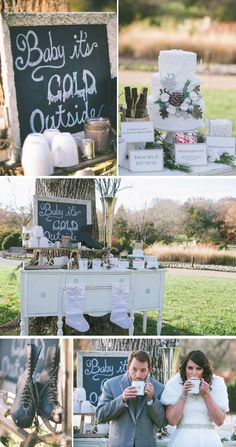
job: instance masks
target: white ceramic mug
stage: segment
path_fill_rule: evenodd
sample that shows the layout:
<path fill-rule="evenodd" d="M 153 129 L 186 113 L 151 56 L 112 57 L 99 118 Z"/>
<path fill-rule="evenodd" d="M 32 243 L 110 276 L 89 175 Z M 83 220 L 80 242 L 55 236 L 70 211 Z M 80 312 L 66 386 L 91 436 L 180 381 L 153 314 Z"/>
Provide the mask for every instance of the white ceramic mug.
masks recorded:
<path fill-rule="evenodd" d="M 47 140 L 50 148 L 51 150 L 52 141 L 55 135 L 61 134 L 59 133 L 61 132 L 57 129 L 48 129 L 44 130 L 43 134 Z"/>
<path fill-rule="evenodd" d="M 190 378 L 192 379 L 188 379 L 190 380 L 192 384 L 192 388 L 191 389 L 189 392 L 189 394 L 199 394 L 200 384 L 200 379 L 196 378 Z"/>
<path fill-rule="evenodd" d="M 27 136 L 24 142 L 22 150 L 22 164 L 24 171 L 24 176 L 43 176 L 52 175 L 54 167 L 52 155 L 46 138 L 42 134 L 36 133 L 32 133 Z"/>
<path fill-rule="evenodd" d="M 100 271 L 102 269 L 103 263 L 101 260 L 102 259 L 96 259 L 96 258 L 92 260 L 92 270 L 95 271 Z"/>
<path fill-rule="evenodd" d="M 119 259 L 118 257 L 113 257 L 109 259 L 110 265 L 112 267 L 118 267 Z"/>
<path fill-rule="evenodd" d="M 123 138 L 119 138 L 119 144 L 118 148 L 119 150 L 119 165 L 123 165 L 126 159 L 127 153 L 128 153 L 127 148 L 127 143 Z"/>
<path fill-rule="evenodd" d="M 34 236 L 37 237 L 43 237 L 43 227 L 41 226 L 34 226 Z"/>
<path fill-rule="evenodd" d="M 90 264 L 88 259 L 86 258 L 81 258 L 83 259 L 79 259 L 79 269 L 82 271 L 87 271 L 89 267 Z"/>
<path fill-rule="evenodd" d="M 139 395 L 144 396 L 145 386 L 146 385 L 145 381 L 141 380 L 133 380 L 132 382 L 132 386 L 137 388 L 137 395 Z"/>
<path fill-rule="evenodd" d="M 72 167 L 79 164 L 79 162 L 77 145 L 75 140 L 73 136 L 69 133 L 65 132 L 54 136 L 52 141 L 51 148 L 52 155 L 53 157 L 54 165 L 58 167 Z"/>
<path fill-rule="evenodd" d="M 37 248 L 39 247 L 39 243 L 38 238 L 34 237 L 30 237 L 29 241 L 28 242 L 28 247 L 31 248 Z"/>
<path fill-rule="evenodd" d="M 86 400 L 81 403 L 81 413 L 91 413 L 95 412 L 96 409 L 95 408 L 90 402 L 91 401 Z"/>
<path fill-rule="evenodd" d="M 98 424 L 97 427 L 97 432 L 100 434 L 107 434 L 109 431 L 109 426 L 106 422 L 105 424 Z"/>

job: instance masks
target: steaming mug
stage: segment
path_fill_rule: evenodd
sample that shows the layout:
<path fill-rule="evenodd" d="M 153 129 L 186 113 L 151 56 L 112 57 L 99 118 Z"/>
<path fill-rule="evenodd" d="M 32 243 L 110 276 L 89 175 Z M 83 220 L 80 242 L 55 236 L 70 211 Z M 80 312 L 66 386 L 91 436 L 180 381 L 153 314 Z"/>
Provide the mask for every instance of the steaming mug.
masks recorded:
<path fill-rule="evenodd" d="M 132 382 L 132 386 L 137 388 L 138 393 L 137 394 L 137 395 L 144 396 L 145 392 L 145 388 L 146 382 L 142 380 L 133 380 Z"/>
<path fill-rule="evenodd" d="M 190 391 L 189 390 L 189 394 L 199 394 L 200 383 L 201 383 L 200 379 L 196 378 L 192 378 L 188 380 L 192 383 L 192 387 Z"/>

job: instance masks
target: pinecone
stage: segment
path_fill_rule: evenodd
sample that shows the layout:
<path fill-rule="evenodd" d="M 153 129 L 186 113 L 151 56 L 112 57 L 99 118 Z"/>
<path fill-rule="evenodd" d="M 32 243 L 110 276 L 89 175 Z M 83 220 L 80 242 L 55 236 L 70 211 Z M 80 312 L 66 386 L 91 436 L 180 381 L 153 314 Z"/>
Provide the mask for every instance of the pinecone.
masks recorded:
<path fill-rule="evenodd" d="M 169 102 L 170 104 L 176 107 L 180 106 L 183 103 L 184 99 L 182 94 L 178 92 L 174 92 L 170 95 Z"/>

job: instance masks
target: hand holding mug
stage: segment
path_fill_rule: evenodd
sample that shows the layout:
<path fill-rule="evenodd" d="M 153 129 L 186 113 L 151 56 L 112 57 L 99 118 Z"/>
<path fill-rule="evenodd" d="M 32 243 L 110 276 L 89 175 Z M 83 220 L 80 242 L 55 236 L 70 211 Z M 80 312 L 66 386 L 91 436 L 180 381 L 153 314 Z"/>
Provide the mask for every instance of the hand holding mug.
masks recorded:
<path fill-rule="evenodd" d="M 153 400 L 154 396 L 154 388 L 152 384 L 153 383 L 148 382 L 147 384 L 146 382 L 145 389 L 145 394 L 147 397 L 147 399 L 148 401 Z"/>
<path fill-rule="evenodd" d="M 208 393 L 210 390 L 209 384 L 203 379 L 202 378 L 200 385 L 200 394 L 204 395 Z"/>
<path fill-rule="evenodd" d="M 186 380 L 183 387 L 183 391 L 182 394 L 186 396 L 187 396 L 189 392 L 192 388 L 193 386 L 191 380 Z"/>
<path fill-rule="evenodd" d="M 136 398 L 136 397 L 138 393 L 137 387 L 133 386 L 130 386 L 128 387 L 123 391 L 122 396 L 123 401 L 125 402 L 129 401 L 127 400 L 131 398 Z"/>

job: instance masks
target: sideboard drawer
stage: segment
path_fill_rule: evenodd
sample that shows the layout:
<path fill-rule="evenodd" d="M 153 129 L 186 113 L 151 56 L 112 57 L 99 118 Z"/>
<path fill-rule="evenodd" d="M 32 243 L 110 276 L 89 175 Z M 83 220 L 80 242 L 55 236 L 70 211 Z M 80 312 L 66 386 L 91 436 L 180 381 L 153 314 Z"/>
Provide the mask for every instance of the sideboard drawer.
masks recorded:
<path fill-rule="evenodd" d="M 46 275 L 37 273 L 37 274 L 32 273 L 27 276 L 26 283 L 26 292 L 27 300 L 26 311 L 28 315 L 58 315 L 59 309 L 59 299 L 60 277 L 59 275 Z"/>
<path fill-rule="evenodd" d="M 97 312 L 105 312 L 107 313 L 111 311 L 112 285 L 114 283 L 127 284 L 130 290 L 131 284 L 131 279 L 130 275 L 125 275 L 119 274 L 114 275 L 110 273 L 104 274 L 97 273 L 91 272 L 92 273 L 66 274 L 66 288 L 70 285 L 83 284 L 85 285 L 86 293 L 86 297 L 84 309 L 84 313 Z M 129 309 L 131 305 L 131 294 L 130 292 L 129 301 Z"/>
<path fill-rule="evenodd" d="M 161 295 L 161 291 L 163 286 L 163 277 L 162 273 L 157 272 L 153 272 L 149 274 L 140 272 L 140 274 L 135 276 L 135 302 L 134 304 L 135 310 L 155 310 L 159 307 Z"/>

